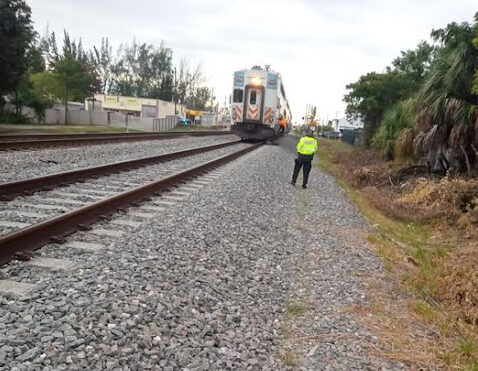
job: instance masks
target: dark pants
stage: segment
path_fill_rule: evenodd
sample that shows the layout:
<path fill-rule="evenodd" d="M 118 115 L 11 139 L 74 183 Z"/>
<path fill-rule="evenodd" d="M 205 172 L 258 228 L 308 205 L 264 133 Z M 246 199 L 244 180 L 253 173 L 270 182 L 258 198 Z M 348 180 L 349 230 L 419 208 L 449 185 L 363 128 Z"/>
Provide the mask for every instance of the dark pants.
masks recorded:
<path fill-rule="evenodd" d="M 295 185 L 299 172 L 303 166 L 303 185 L 307 185 L 308 181 L 309 174 L 311 169 L 311 164 L 313 157 L 313 155 L 305 155 L 299 154 L 297 159 L 295 160 L 295 164 L 293 174 L 292 181 Z"/>
<path fill-rule="evenodd" d="M 285 130 L 286 129 L 282 126 L 279 126 L 279 130 L 278 133 L 279 135 L 284 134 Z"/>

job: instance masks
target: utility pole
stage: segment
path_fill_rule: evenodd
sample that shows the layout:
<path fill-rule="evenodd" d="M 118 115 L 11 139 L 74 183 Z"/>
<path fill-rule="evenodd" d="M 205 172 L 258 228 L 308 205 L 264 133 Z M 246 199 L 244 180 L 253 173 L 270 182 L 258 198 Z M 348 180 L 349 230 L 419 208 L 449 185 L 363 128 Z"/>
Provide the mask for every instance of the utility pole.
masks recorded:
<path fill-rule="evenodd" d="M 173 95 L 174 105 L 174 109 L 175 121 L 176 119 L 177 112 L 176 107 L 176 90 L 177 92 L 176 83 L 176 67 L 174 67 L 174 80 Z"/>
<path fill-rule="evenodd" d="M 65 87 L 65 123 L 63 124 L 68 125 L 68 87 Z"/>

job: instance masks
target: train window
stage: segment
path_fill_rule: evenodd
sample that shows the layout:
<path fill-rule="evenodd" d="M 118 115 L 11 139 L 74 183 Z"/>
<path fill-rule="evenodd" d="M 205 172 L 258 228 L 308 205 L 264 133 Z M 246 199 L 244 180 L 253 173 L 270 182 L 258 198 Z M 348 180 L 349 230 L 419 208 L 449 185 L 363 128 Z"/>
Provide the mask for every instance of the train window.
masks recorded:
<path fill-rule="evenodd" d="M 250 104 L 254 104 L 255 106 L 257 99 L 257 91 L 255 90 L 251 90 L 250 95 Z"/>
<path fill-rule="evenodd" d="M 243 101 L 243 90 L 241 89 L 234 89 L 233 94 L 233 102 L 236 103 L 242 103 Z"/>

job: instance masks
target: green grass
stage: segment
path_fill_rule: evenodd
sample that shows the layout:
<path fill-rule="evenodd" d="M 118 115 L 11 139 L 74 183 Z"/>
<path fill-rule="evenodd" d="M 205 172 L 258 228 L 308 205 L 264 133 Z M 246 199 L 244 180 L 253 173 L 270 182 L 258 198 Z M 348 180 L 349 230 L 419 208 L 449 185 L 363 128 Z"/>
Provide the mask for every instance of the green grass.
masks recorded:
<path fill-rule="evenodd" d="M 476 346 L 471 342 L 466 340 L 462 340 L 459 345 L 459 349 L 465 356 L 469 357 L 473 355 L 473 354 L 476 350 Z"/>
<path fill-rule="evenodd" d="M 290 315 L 295 316 L 302 315 L 306 310 L 305 306 L 301 305 L 303 304 L 295 303 L 290 303 L 287 308 L 287 311 Z"/>
<path fill-rule="evenodd" d="M 323 170 L 328 171 L 332 171 L 333 167 L 331 160 L 332 155 L 335 154 L 342 155 L 347 154 L 353 151 L 354 147 L 351 146 L 340 141 L 321 138 L 318 138 L 318 151 L 317 153 L 319 158 L 318 167 Z"/>
<path fill-rule="evenodd" d="M 5 124 L 0 124 L 0 134 L 10 135 L 13 134 L 72 134 L 95 133 L 126 133 L 126 128 L 122 128 L 107 126 L 74 126 L 66 125 L 29 125 L 23 124 L 19 125 Z M 129 130 L 129 132 L 139 132 L 135 130 Z"/>

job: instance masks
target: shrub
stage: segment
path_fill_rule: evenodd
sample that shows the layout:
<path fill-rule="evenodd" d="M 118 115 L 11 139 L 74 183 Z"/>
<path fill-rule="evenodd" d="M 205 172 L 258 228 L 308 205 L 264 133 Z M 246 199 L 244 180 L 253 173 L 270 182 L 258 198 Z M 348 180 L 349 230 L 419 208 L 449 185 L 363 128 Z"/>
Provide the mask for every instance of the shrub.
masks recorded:
<path fill-rule="evenodd" d="M 399 103 L 388 110 L 386 112 L 378 130 L 372 140 L 372 145 L 376 147 L 380 152 L 384 156 L 389 160 L 393 159 L 395 151 L 395 146 L 396 142 L 403 130 L 411 126 L 411 117 L 410 103 L 407 101 Z"/>
<path fill-rule="evenodd" d="M 14 113 L 13 112 L 3 111 L 4 112 L 0 112 L 0 123 L 9 124 L 26 124 L 31 123 L 31 120 L 27 117 L 23 115 L 18 116 Z"/>

